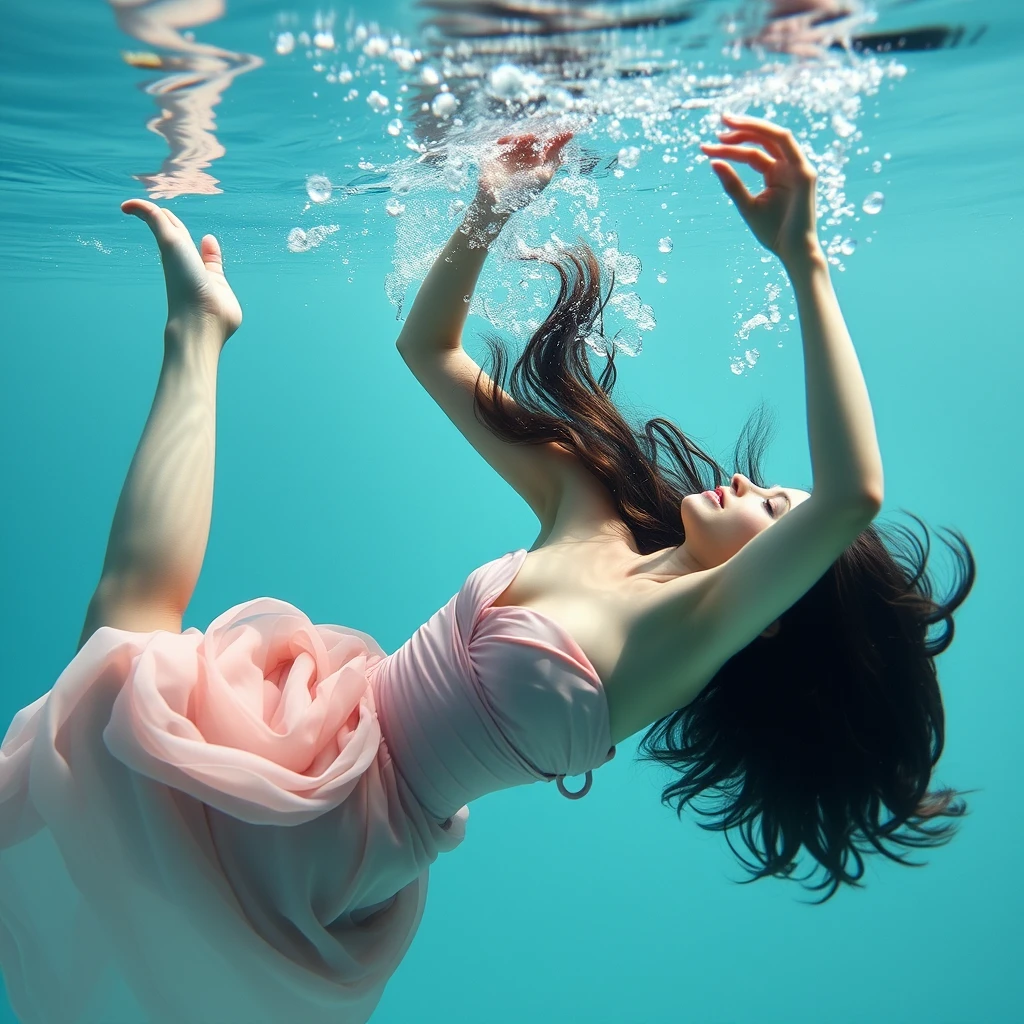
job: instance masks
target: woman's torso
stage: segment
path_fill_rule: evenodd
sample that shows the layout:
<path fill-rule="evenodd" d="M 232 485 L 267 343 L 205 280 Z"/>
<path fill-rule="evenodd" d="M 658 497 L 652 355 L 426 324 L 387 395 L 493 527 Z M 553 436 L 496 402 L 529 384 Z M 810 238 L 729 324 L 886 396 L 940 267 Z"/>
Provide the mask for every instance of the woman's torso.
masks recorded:
<path fill-rule="evenodd" d="M 665 620 L 662 584 L 669 578 L 640 570 L 642 561 L 605 487 L 580 463 L 568 473 L 557 511 L 543 527 L 515 578 L 494 602 L 494 607 L 519 606 L 536 610 L 562 627 L 587 655 L 602 682 L 608 700 L 612 742 L 617 743 L 691 701 L 707 681 L 687 669 L 687 637 L 682 621 L 676 631 Z"/>

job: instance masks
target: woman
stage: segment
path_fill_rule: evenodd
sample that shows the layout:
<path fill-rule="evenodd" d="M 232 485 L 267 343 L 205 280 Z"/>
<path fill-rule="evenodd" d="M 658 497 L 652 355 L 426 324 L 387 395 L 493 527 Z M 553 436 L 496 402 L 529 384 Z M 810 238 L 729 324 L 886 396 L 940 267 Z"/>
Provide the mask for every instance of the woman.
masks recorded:
<path fill-rule="evenodd" d="M 933 658 L 951 639 L 951 612 L 968 592 L 974 564 L 961 540 L 961 576 L 952 598 L 932 600 L 920 549 L 889 555 L 871 524 L 882 500 L 882 469 L 865 385 L 814 234 L 814 174 L 789 132 L 758 119 L 730 118 L 711 165 L 759 240 L 780 256 L 790 272 L 803 326 L 814 492 L 760 486 L 752 473 L 725 481 L 715 463 L 664 420 L 635 433 L 609 400 L 612 363 L 597 382 L 587 364 L 585 338 L 600 329 L 602 294 L 596 260 L 586 249 L 553 257 L 563 289 L 546 320 L 502 388 L 501 349 L 494 380 L 484 374 L 460 347 L 467 305 L 490 242 L 513 211 L 551 180 L 569 136 L 505 138 L 481 174 L 478 198 L 430 272 L 398 340 L 403 359 L 475 447 L 534 509 L 542 527 L 531 551 L 517 550 L 476 569 L 453 599 L 389 657 L 367 635 L 338 626 L 315 626 L 297 608 L 265 598 L 230 609 L 204 632 L 180 629 L 205 549 L 213 488 L 214 396 L 219 350 L 242 319 L 208 235 L 198 253 L 175 215 L 139 200 L 123 207 L 151 226 L 162 251 L 169 305 L 165 360 L 148 422 L 116 511 L 103 572 L 86 620 L 79 652 L 50 692 L 16 715 L 0 751 L 0 953 L 12 1004 L 26 1022 L 72 1020 L 81 1008 L 110 997 L 94 991 L 108 962 L 148 1021 L 366 1021 L 401 959 L 422 916 L 428 865 L 462 839 L 470 800 L 512 785 L 555 780 L 562 793 L 578 797 L 617 743 L 650 726 L 646 754 L 680 769 L 681 779 L 664 793 L 681 805 L 708 790 L 728 798 L 712 827 L 738 828 L 757 865 L 753 877 L 789 874 L 801 847 L 823 869 L 828 890 L 857 881 L 862 852 L 934 844 L 947 837 L 927 821 L 963 813 L 952 792 L 928 793 L 928 783 L 942 747 L 943 717 Z M 746 190 L 728 160 L 746 163 L 765 176 L 767 187 L 757 198 Z M 564 776 L 587 775 L 575 794 Z"/>

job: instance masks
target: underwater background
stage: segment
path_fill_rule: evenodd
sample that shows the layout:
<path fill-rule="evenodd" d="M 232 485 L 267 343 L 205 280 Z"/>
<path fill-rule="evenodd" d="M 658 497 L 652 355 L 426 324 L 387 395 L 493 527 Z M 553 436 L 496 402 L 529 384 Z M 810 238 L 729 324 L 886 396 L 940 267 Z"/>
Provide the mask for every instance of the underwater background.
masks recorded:
<path fill-rule="evenodd" d="M 473 806 L 465 844 L 433 865 L 426 914 L 413 946 L 388 986 L 373 1022 L 694 1022 L 747 1024 L 1024 1021 L 1020 968 L 1021 731 L 1024 709 L 1019 665 L 1022 485 L 1020 447 L 1021 273 L 1024 8 L 1011 0 L 917 0 L 829 5 L 797 24 L 784 5 L 725 0 L 515 5 L 362 1 L 338 11 L 249 0 L 6 2 L 0 39 L 0 430 L 3 722 L 50 687 L 71 657 L 100 568 L 115 502 L 151 402 L 162 352 L 164 291 L 155 247 L 145 227 L 117 210 L 122 199 L 148 195 L 175 210 L 197 237 L 215 232 L 246 319 L 221 359 L 216 492 L 209 555 L 184 625 L 203 628 L 226 607 L 265 594 L 297 604 L 314 620 L 365 629 L 391 652 L 456 591 L 472 568 L 535 539 L 533 514 L 467 444 L 411 376 L 394 347 L 402 311 L 473 191 L 474 155 L 502 129 L 570 124 L 578 131 L 564 169 L 537 206 L 515 218 L 474 296 L 465 347 L 480 360 L 488 330 L 518 346 L 552 302 L 554 273 L 516 261 L 516 241 L 589 240 L 617 279 L 609 319 L 616 334 L 617 400 L 635 416 L 665 415 L 725 457 L 749 412 L 766 400 L 779 427 L 765 466 L 773 484 L 809 485 L 801 354 L 793 301 L 778 262 L 759 249 L 697 150 L 723 110 L 765 114 L 803 134 L 819 167 L 821 235 L 871 393 L 887 473 L 884 521 L 907 521 L 903 509 L 964 533 L 978 558 L 978 583 L 956 620 L 957 642 L 938 660 L 947 716 L 946 748 L 934 781 L 972 792 L 958 836 L 918 870 L 869 861 L 863 891 L 843 891 L 822 907 L 792 881 L 750 884 L 722 838 L 660 806 L 661 770 L 631 763 L 635 735 L 577 803 L 537 785 L 498 793 Z M 0 994 L 0 1021 L 15 1020 Z"/>

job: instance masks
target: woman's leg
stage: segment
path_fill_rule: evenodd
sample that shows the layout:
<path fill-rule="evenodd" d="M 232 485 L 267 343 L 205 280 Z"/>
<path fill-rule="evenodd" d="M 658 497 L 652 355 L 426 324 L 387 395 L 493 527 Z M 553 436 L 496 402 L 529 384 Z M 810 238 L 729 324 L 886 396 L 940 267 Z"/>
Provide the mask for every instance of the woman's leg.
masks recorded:
<path fill-rule="evenodd" d="M 197 582 L 207 544 L 211 519 L 215 457 L 215 408 L 217 373 L 222 345 L 241 322 L 241 310 L 223 275 L 220 248 L 213 236 L 205 236 L 198 251 L 183 224 L 171 212 L 134 199 L 122 208 L 146 221 L 159 243 L 167 286 L 169 313 L 164 339 L 164 356 L 153 405 L 117 504 L 100 580 L 88 609 L 79 649 L 99 626 L 107 625 L 132 631 L 181 630 L 181 620 Z"/>

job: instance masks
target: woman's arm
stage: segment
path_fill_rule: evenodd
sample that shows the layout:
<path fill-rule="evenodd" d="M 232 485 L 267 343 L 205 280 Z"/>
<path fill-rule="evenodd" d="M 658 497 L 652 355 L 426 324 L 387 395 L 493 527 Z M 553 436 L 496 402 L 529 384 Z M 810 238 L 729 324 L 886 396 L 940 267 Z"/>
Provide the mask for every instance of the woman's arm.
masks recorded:
<path fill-rule="evenodd" d="M 883 469 L 866 383 L 830 278 L 827 262 L 819 244 L 810 252 L 785 264 L 796 298 L 803 343 L 809 442 L 815 496 L 845 503 L 867 498 L 870 506 L 880 507 L 883 495 Z"/>
<path fill-rule="evenodd" d="M 434 263 L 423 283 L 397 341 L 397 346 L 404 355 L 426 354 L 458 348 L 469 310 L 469 302 L 492 243 L 512 214 L 529 203 L 549 183 L 560 163 L 562 149 L 572 136 L 565 132 L 541 143 L 534 134 L 498 139 L 496 156 L 482 166 L 477 194 L 467 211 L 463 221 Z"/>
<path fill-rule="evenodd" d="M 514 211 L 528 204 L 553 176 L 560 162 L 560 153 L 570 136 L 566 133 L 543 143 L 531 135 L 499 139 L 497 155 L 482 166 L 477 196 L 466 212 L 465 218 L 435 262 L 422 285 L 396 344 L 408 368 L 466 439 L 499 475 L 525 500 L 539 520 L 543 533 L 554 522 L 566 473 L 574 470 L 577 459 L 555 443 L 524 445 L 507 443 L 476 418 L 475 398 L 479 382 L 484 395 L 491 395 L 494 382 L 462 347 L 462 335 L 469 310 L 469 302 L 491 244 Z M 508 409 L 515 406 L 514 400 L 499 388 L 496 394 Z"/>
<path fill-rule="evenodd" d="M 132 200 L 122 208 L 146 221 L 159 242 L 167 286 L 169 314 L 164 337 L 164 356 L 153 405 L 127 475 L 114 516 L 101 575 L 87 613 L 78 648 L 102 625 L 143 632 L 161 629 L 180 631 L 181 619 L 196 585 L 205 553 L 211 520 L 215 454 L 215 409 L 217 374 L 222 345 L 241 322 L 241 310 L 223 275 L 220 248 L 213 236 L 204 237 L 200 254 L 179 218 L 147 202 Z"/>
<path fill-rule="evenodd" d="M 794 287 L 803 341 L 808 428 L 816 503 L 881 505 L 883 486 L 882 464 L 866 384 L 828 273 L 828 265 L 817 238 L 815 223 L 815 171 L 789 131 L 761 119 L 728 117 L 732 130 L 722 134 L 723 144 L 702 146 L 710 156 L 743 162 L 765 175 L 766 187 L 758 196 L 751 196 L 732 167 L 718 158 L 711 165 L 759 241 L 780 257 Z M 742 144 L 750 141 L 764 147 L 763 151 Z"/>
<path fill-rule="evenodd" d="M 666 707 L 687 704 L 727 659 L 750 643 L 808 591 L 874 518 L 884 497 L 882 465 L 868 393 L 854 348 L 829 280 L 828 266 L 818 242 L 815 225 L 815 173 L 789 131 L 753 118 L 729 118 L 733 130 L 723 134 L 724 143 L 702 147 L 715 159 L 711 166 L 759 241 L 781 258 L 796 292 L 803 339 L 808 426 L 814 482 L 812 495 L 757 534 L 722 564 L 673 580 L 665 585 L 658 613 L 665 616 L 665 628 L 674 628 L 688 653 L 685 671 L 665 698 Z M 725 159 L 745 163 L 765 176 L 766 189 L 753 197 Z M 756 142 L 763 150 L 741 144 Z"/>

